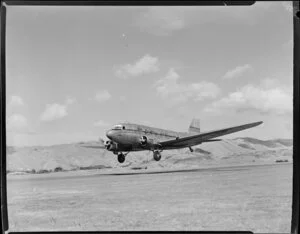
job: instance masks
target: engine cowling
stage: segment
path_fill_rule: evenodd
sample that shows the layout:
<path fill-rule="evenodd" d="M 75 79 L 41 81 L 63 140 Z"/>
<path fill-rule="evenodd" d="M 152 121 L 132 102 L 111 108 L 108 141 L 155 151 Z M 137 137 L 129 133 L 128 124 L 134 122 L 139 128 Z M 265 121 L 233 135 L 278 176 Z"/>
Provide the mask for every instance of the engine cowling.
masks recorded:
<path fill-rule="evenodd" d="M 146 136 L 142 136 L 140 140 L 140 144 L 143 146 L 146 146 L 148 142 L 148 138 Z"/>
<path fill-rule="evenodd" d="M 145 136 L 142 136 L 140 139 L 140 143 L 142 147 L 146 147 L 150 149 L 160 149 L 162 148 L 160 144 L 158 143 L 160 142 L 158 142 L 153 139 L 149 139 Z"/>
<path fill-rule="evenodd" d="M 118 147 L 116 143 L 112 141 L 108 140 L 110 141 L 106 141 L 105 144 L 106 149 L 110 151 L 117 151 Z"/>

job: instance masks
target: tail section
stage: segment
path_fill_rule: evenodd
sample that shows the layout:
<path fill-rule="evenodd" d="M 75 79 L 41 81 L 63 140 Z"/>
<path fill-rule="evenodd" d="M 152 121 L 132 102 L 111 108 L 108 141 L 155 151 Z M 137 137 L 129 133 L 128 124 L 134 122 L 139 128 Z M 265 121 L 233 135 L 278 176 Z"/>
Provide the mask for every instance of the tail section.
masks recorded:
<path fill-rule="evenodd" d="M 197 119 L 194 118 L 191 123 L 189 127 L 188 132 L 194 134 L 199 134 L 200 132 L 200 121 L 201 120 Z"/>

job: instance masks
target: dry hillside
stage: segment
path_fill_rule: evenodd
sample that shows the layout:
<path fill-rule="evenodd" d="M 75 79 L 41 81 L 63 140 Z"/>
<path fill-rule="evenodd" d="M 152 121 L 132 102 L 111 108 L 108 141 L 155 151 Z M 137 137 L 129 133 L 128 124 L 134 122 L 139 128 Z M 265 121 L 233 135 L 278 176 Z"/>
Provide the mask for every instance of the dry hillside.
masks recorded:
<path fill-rule="evenodd" d="M 205 143 L 194 148 L 193 154 L 187 149 L 163 151 L 161 161 L 157 162 L 152 159 L 152 152 L 135 152 L 129 153 L 124 164 L 119 164 L 115 155 L 112 153 L 102 149 L 86 148 L 82 147 L 82 143 L 67 144 L 48 146 L 22 147 L 17 147 L 7 146 L 7 168 L 8 172 L 32 172 L 39 173 L 64 170 L 74 170 L 112 168 L 120 168 L 120 167 L 133 169 L 148 168 L 189 168 L 198 167 L 202 165 L 233 164 L 245 164 L 270 162 L 274 162 L 280 160 L 292 162 L 292 153 L 293 141 L 288 139 L 279 139 L 264 141 L 252 138 L 238 138 L 234 139 L 228 139 L 218 142 Z M 99 144 L 101 143 L 88 142 L 92 144 Z"/>

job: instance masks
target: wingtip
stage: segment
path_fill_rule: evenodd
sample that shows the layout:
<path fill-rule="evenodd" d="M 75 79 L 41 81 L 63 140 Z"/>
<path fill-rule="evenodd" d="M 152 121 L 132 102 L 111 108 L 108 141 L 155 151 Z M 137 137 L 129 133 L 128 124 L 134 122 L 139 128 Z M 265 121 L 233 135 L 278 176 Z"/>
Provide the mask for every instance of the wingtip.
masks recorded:
<path fill-rule="evenodd" d="M 262 124 L 264 122 L 262 121 L 257 121 L 259 122 L 255 122 L 254 125 L 257 126 Z"/>

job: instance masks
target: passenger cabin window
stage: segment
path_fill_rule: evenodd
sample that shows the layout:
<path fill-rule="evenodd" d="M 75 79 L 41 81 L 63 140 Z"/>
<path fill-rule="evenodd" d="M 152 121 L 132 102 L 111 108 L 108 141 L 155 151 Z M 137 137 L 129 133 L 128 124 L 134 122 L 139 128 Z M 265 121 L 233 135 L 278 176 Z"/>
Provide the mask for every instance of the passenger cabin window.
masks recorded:
<path fill-rule="evenodd" d="M 111 129 L 114 130 L 121 130 L 125 128 L 121 125 L 116 125 Z"/>

